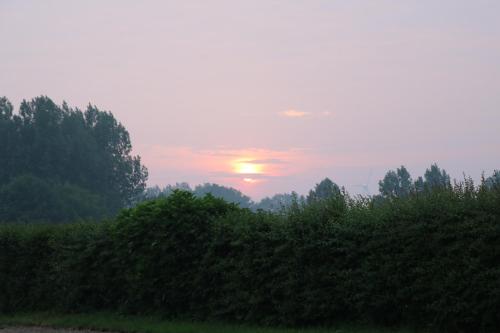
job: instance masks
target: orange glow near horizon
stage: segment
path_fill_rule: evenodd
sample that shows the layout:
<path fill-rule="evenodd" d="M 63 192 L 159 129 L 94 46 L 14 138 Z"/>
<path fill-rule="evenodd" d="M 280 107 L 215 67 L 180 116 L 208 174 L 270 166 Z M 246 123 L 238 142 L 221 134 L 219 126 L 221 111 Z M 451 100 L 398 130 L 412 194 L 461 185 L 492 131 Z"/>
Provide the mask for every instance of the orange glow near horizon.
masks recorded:
<path fill-rule="evenodd" d="M 301 172 L 308 167 L 310 162 L 314 162 L 314 167 L 325 164 L 320 158 L 300 149 L 278 150 L 259 148 L 232 149 L 218 148 L 210 150 L 200 150 L 189 147 L 183 147 L 155 145 L 143 147 L 143 163 L 156 169 L 155 178 L 151 177 L 151 184 L 158 184 L 162 186 L 169 184 L 175 184 L 180 179 L 194 185 L 206 182 L 215 183 L 235 188 L 253 197 L 258 197 L 269 194 L 275 181 Z M 184 176 L 187 174 L 192 175 L 190 179 Z"/>

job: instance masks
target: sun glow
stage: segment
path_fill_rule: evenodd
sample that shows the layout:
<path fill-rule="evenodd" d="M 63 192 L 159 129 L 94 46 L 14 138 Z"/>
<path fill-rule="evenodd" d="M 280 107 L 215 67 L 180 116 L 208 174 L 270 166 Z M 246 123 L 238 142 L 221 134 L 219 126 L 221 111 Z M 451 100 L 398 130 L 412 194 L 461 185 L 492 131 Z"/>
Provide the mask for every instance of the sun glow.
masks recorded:
<path fill-rule="evenodd" d="M 242 161 L 239 161 L 234 163 L 234 167 L 233 168 L 235 173 L 242 174 L 259 174 L 263 173 L 263 166 L 260 164 Z"/>

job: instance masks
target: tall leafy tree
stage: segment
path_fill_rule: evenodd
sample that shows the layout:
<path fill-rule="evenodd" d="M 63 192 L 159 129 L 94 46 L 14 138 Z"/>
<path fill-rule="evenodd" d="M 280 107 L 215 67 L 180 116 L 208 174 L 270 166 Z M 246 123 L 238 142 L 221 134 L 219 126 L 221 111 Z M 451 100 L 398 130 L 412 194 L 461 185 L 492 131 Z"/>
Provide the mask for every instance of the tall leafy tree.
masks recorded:
<path fill-rule="evenodd" d="M 338 185 L 332 181 L 328 178 L 325 178 L 319 183 L 315 185 L 315 188 L 310 191 L 306 199 L 307 203 L 311 203 L 321 201 L 332 197 L 341 195 L 341 191 Z"/>
<path fill-rule="evenodd" d="M 494 187 L 500 188 L 500 170 L 494 170 L 493 174 L 487 178 L 485 179 L 484 184 L 486 187 L 490 189 Z"/>
<path fill-rule="evenodd" d="M 442 189 L 451 187 L 451 180 L 449 174 L 445 170 L 440 168 L 435 162 L 430 168 L 426 169 L 426 171 L 423 178 L 419 177 L 415 182 L 415 187 L 417 192 L 421 192 L 425 190 Z"/>
<path fill-rule="evenodd" d="M 132 149 L 129 134 L 125 127 L 117 121 L 111 113 L 102 111 L 91 105 L 90 104 L 84 114 L 86 127 L 91 135 L 95 143 L 93 146 L 93 163 L 98 166 L 99 171 L 91 184 L 101 191 L 105 192 L 112 206 L 118 208 L 124 205 L 130 205 L 137 196 L 144 191 L 148 173 L 146 168 L 140 162 L 140 157 L 130 155 Z"/>
<path fill-rule="evenodd" d="M 102 111 L 91 105 L 88 106 L 85 112 L 71 108 L 65 103 L 61 106 L 56 105 L 49 97 L 41 96 L 28 101 L 22 101 L 18 113 L 14 115 L 12 105 L 5 97 L 0 99 L 0 161 L 5 162 L 0 164 L 0 187 L 5 186 L 22 175 L 30 175 L 52 186 L 75 186 L 73 193 L 82 193 L 86 191 L 97 196 L 106 208 L 106 214 L 113 214 L 121 208 L 130 205 L 139 194 L 143 192 L 147 176 L 147 169 L 141 164 L 139 156 L 131 156 L 131 144 L 129 134 L 123 125 L 118 122 L 110 112 Z"/>
<path fill-rule="evenodd" d="M 388 171 L 385 176 L 383 180 L 379 181 L 379 191 L 382 196 L 387 198 L 392 197 L 403 197 L 407 196 L 411 193 L 413 189 L 413 185 L 410 173 L 408 171 L 403 165 L 395 171 L 393 170 Z"/>
<path fill-rule="evenodd" d="M 16 136 L 16 125 L 13 119 L 13 105 L 4 97 L 0 97 L 0 185 L 7 182 L 15 168 Z"/>

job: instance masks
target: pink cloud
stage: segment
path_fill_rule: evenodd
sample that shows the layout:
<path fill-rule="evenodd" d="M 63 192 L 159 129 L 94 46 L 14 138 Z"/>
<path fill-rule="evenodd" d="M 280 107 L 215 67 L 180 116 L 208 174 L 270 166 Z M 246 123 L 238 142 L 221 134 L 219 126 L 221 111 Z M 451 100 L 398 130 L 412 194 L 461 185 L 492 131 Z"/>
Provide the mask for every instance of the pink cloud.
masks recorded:
<path fill-rule="evenodd" d="M 304 117 L 310 115 L 310 113 L 309 112 L 301 111 L 293 109 L 291 109 L 284 111 L 280 112 L 281 115 L 286 117 L 295 118 L 299 118 Z"/>
<path fill-rule="evenodd" d="M 237 175 L 238 173 L 234 165 L 239 163 L 259 166 L 259 173 L 267 177 L 277 177 L 298 171 L 297 165 L 301 165 L 304 158 L 304 151 L 298 149 L 278 150 L 251 148 L 243 149 L 227 149 L 201 150 L 188 147 L 175 147 L 156 145 L 145 148 L 141 155 L 144 163 L 152 169 L 175 171 L 187 171 L 210 175 Z"/>

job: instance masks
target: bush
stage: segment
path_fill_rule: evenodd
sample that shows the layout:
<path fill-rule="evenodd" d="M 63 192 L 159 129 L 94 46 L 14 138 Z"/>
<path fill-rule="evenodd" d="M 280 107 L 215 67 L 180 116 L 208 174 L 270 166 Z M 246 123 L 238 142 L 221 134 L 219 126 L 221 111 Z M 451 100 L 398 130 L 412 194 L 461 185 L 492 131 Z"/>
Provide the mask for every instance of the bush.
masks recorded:
<path fill-rule="evenodd" d="M 465 185 L 414 194 L 404 198 L 379 201 L 353 200 L 343 194 L 306 205 L 294 204 L 286 214 L 251 212 L 210 196 L 198 199 L 189 193 L 177 191 L 167 198 L 145 203 L 122 212 L 117 219 L 100 225 L 38 226 L 5 226 L 0 228 L 0 312 L 57 309 L 67 311 L 119 310 L 131 313 L 160 313 L 169 316 L 214 319 L 289 326 L 326 325 L 348 320 L 390 325 L 411 325 L 443 331 L 489 332 L 500 326 L 500 193 L 499 189 Z"/>

